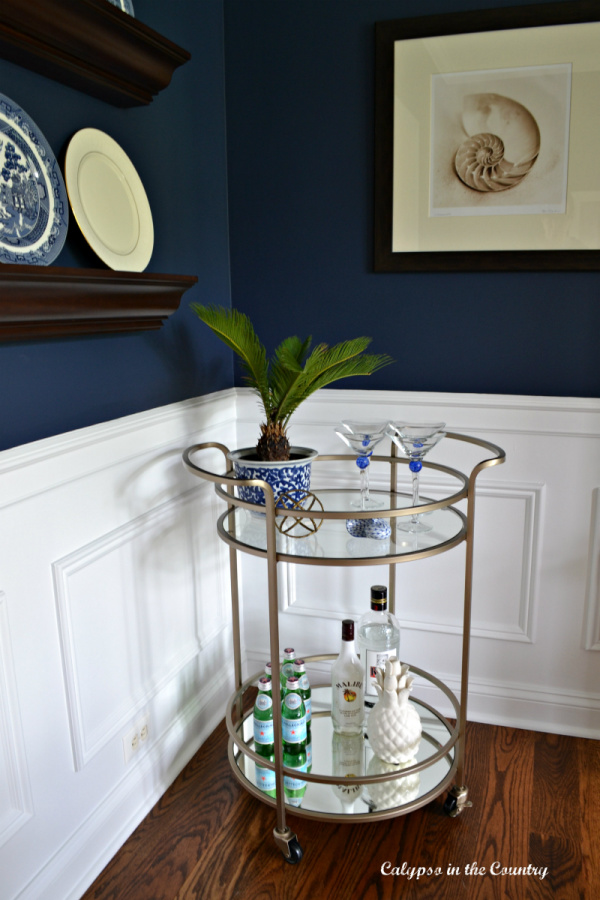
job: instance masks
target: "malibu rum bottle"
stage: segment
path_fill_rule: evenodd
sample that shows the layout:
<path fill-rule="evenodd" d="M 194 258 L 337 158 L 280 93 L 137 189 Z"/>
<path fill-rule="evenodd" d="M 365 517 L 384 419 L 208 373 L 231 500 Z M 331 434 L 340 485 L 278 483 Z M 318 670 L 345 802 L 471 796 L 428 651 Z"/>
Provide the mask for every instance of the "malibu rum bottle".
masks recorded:
<path fill-rule="evenodd" d="M 354 638 L 354 620 L 345 618 L 342 623 L 342 642 L 341 651 L 332 668 L 332 708 L 331 713 L 334 732 L 338 734 L 352 735 L 362 733 L 365 712 L 364 707 L 364 669 L 356 654 Z"/>

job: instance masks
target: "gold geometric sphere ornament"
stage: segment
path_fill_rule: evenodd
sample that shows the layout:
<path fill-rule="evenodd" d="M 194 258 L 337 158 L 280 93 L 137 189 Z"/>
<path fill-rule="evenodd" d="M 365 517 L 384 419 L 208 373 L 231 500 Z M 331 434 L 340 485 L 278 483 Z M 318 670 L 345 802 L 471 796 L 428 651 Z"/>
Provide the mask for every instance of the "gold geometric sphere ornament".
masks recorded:
<path fill-rule="evenodd" d="M 321 527 L 323 519 L 306 518 L 308 519 L 287 516 L 276 518 L 276 525 L 281 534 L 293 538 L 302 538 L 314 533 Z M 323 511 L 324 507 L 318 497 L 310 491 L 297 490 L 282 493 L 278 496 L 276 507 L 281 508 L 309 511 L 316 510 Z"/>

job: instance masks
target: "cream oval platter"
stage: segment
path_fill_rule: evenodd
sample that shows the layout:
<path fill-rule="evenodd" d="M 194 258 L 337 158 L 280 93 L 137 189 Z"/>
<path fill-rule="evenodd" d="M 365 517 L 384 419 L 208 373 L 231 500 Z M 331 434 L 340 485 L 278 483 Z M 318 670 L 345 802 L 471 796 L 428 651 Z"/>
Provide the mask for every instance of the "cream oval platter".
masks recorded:
<path fill-rule="evenodd" d="M 68 145 L 65 161 L 65 181 L 71 208 L 81 231 L 90 246 L 103 262 L 116 271 L 143 272 L 151 258 L 154 242 L 154 230 L 151 210 L 144 187 L 132 162 L 117 142 L 107 134 L 95 128 L 85 128 L 75 134 Z"/>

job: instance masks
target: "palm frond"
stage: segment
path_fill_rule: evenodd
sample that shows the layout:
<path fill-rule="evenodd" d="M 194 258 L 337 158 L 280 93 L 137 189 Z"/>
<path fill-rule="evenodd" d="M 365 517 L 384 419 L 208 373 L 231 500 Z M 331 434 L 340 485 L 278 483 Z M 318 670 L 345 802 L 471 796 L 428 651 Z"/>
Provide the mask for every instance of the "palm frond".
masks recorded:
<path fill-rule="evenodd" d="M 238 310 L 214 306 L 205 306 L 193 303 L 191 307 L 198 317 L 241 359 L 245 374 L 245 379 L 259 395 L 267 413 L 270 405 L 270 397 L 268 363 L 265 349 L 260 341 L 248 316 Z"/>
<path fill-rule="evenodd" d="M 272 405 L 270 413 L 273 420 L 280 419 L 280 411 L 287 403 L 289 397 L 294 395 L 298 380 L 302 377 L 304 362 L 312 341 L 311 336 L 303 341 L 294 336 L 284 340 L 277 348 L 274 353 L 269 375 L 271 388 L 271 399 Z"/>
<path fill-rule="evenodd" d="M 364 352 L 371 342 L 371 338 L 361 337 L 349 341 L 341 342 L 332 347 L 322 344 L 316 346 L 306 361 L 302 375 L 295 381 L 294 391 L 287 396 L 286 403 L 279 408 L 279 417 L 284 423 L 288 422 L 295 409 L 314 392 L 337 380 L 358 375 L 369 375 L 393 361 L 387 354 L 368 354 Z"/>
<path fill-rule="evenodd" d="M 392 362 L 392 358 L 384 354 L 369 354 L 365 352 L 371 342 L 371 338 L 361 337 L 339 343 L 331 347 L 322 343 L 310 350 L 312 341 L 310 337 L 302 341 L 296 336 L 285 339 L 276 349 L 270 362 L 249 318 L 238 310 L 192 303 L 191 308 L 206 325 L 241 359 L 247 383 L 254 389 L 261 401 L 266 421 L 261 427 L 262 435 L 256 448 L 261 459 L 289 459 L 289 442 L 285 433 L 291 416 L 304 400 L 317 390 L 343 378 L 359 375 L 369 375 Z"/>

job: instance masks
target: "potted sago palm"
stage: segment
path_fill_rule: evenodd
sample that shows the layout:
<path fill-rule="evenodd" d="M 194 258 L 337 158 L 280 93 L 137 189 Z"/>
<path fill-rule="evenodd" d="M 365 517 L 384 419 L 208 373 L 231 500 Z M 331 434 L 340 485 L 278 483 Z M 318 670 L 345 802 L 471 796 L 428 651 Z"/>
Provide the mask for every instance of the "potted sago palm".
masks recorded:
<path fill-rule="evenodd" d="M 329 346 L 322 342 L 312 347 L 312 337 L 301 340 L 295 336 L 284 339 L 269 358 L 248 316 L 235 309 L 191 304 L 192 311 L 241 359 L 245 381 L 256 393 L 262 407 L 262 419 L 256 446 L 233 451 L 229 454 L 237 478 L 243 480 L 257 478 L 268 482 L 273 488 L 276 500 L 281 493 L 295 495 L 309 490 L 311 463 L 318 453 L 310 448 L 291 446 L 287 433 L 292 415 L 309 396 L 321 388 L 347 377 L 371 374 L 393 361 L 388 355 L 365 353 L 372 339 L 360 337 Z M 254 503 L 264 504 L 263 491 L 251 486 L 239 493 L 242 498 Z"/>

